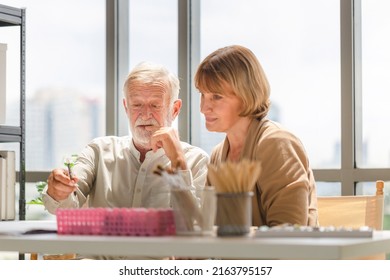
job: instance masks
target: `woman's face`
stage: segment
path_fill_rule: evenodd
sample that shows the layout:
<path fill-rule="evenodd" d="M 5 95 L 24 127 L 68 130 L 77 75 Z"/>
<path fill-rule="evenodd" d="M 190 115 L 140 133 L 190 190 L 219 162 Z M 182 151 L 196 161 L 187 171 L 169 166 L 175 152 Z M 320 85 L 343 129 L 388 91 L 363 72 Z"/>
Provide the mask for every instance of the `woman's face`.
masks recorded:
<path fill-rule="evenodd" d="M 228 133 L 237 123 L 241 118 L 239 115 L 242 110 L 242 102 L 233 92 L 232 88 L 226 83 L 222 86 L 223 92 L 218 93 L 210 92 L 201 92 L 201 101 L 200 108 L 205 117 L 206 127 L 209 131 L 218 132 L 223 132 Z"/>

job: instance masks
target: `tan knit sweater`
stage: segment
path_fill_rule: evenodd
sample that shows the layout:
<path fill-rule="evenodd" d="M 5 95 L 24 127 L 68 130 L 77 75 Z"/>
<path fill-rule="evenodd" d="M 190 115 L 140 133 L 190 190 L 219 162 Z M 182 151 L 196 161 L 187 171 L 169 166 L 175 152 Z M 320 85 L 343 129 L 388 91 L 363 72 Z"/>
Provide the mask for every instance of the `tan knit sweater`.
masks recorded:
<path fill-rule="evenodd" d="M 253 120 L 249 127 L 245 143 L 239 159 L 248 159 L 258 161 L 261 166 L 261 174 L 256 183 L 253 200 L 253 225 L 258 226 L 264 225 L 273 226 L 284 223 L 289 223 L 303 225 L 318 226 L 316 188 L 313 173 L 309 166 L 309 162 L 303 146 L 299 139 L 276 123 L 265 119 L 263 120 Z M 229 143 L 227 137 L 225 140 L 215 147 L 211 156 L 211 163 L 216 164 L 227 160 L 227 155 L 229 148 Z"/>

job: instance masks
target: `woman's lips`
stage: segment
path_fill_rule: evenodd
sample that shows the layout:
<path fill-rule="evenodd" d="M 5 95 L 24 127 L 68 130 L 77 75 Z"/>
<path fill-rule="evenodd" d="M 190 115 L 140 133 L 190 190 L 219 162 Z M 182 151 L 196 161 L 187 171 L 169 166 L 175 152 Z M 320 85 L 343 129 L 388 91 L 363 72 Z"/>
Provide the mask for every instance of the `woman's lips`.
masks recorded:
<path fill-rule="evenodd" d="M 213 122 L 217 120 L 217 118 L 213 117 L 205 117 L 205 121 L 209 123 Z"/>

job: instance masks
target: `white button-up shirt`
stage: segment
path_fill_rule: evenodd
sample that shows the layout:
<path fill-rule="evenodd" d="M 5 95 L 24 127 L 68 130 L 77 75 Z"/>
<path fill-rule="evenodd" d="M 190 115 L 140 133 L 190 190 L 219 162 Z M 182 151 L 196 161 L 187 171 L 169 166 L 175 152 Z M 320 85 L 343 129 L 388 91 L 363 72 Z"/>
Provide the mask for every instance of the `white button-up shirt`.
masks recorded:
<path fill-rule="evenodd" d="M 131 137 L 106 136 L 94 139 L 82 152 L 79 156 L 73 170 L 79 179 L 78 184 L 82 194 L 78 191 L 76 196 L 71 194 L 68 199 L 57 202 L 43 191 L 43 199 L 46 209 L 53 214 L 58 207 L 75 208 L 82 206 L 86 200 L 85 197 L 89 196 L 88 207 L 144 207 L 148 208 L 171 207 L 169 187 L 161 177 L 153 173 L 157 166 L 170 167 L 170 161 L 161 147 L 157 152 L 149 151 L 146 155 L 144 162 L 140 162 L 140 153 L 135 147 Z M 198 197 L 205 184 L 207 175 L 207 165 L 209 161 L 207 153 L 200 148 L 181 142 L 187 163 L 188 170 L 178 172 L 189 189 Z"/>

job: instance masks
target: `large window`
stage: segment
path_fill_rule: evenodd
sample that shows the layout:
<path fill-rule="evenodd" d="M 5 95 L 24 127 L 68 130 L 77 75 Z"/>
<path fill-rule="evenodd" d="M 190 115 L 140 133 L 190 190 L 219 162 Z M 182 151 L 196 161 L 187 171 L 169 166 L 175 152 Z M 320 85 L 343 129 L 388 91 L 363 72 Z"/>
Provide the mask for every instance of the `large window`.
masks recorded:
<path fill-rule="evenodd" d="M 237 44 L 246 46 L 256 54 L 268 77 L 271 87 L 271 99 L 272 105 L 269 118 L 281 123 L 300 137 L 306 147 L 313 167 L 330 168 L 340 167 L 340 45 L 339 2 L 324 0 L 320 1 L 302 0 L 297 1 L 237 0 L 208 0 L 201 2 L 200 20 L 201 24 L 201 42 L 200 46 L 202 59 L 211 52 L 221 47 Z M 209 137 L 202 137 L 200 145 L 210 152 L 210 146 L 214 146 L 213 135 Z"/>
<path fill-rule="evenodd" d="M 389 16 L 390 8 L 390 2 L 385 0 L 362 0 L 362 27 L 361 44 L 362 42 L 361 59 L 362 77 L 360 85 L 362 89 L 362 132 L 360 140 L 362 144 L 360 145 L 358 167 L 369 168 L 390 167 L 390 130 L 385 127 L 389 126 L 390 120 L 389 99 L 390 85 L 388 81 L 390 60 L 390 41 L 389 36 L 386 35 L 390 29 L 390 20 Z"/>
<path fill-rule="evenodd" d="M 302 0 L 298 1 L 228 0 L 201 1 L 200 10 L 200 51 L 202 59 L 211 52 L 221 47 L 237 44 L 246 46 L 256 54 L 266 73 L 271 86 L 271 109 L 268 117 L 279 122 L 299 137 L 306 148 L 313 168 L 340 168 L 341 164 L 340 73 L 340 1 L 318 1 Z M 220 141 L 223 135 L 207 132 L 204 126 L 203 117 L 198 130 L 207 137 L 201 137 L 198 144 L 208 152 Z M 319 192 L 323 194 L 337 194 L 341 192 L 339 183 L 323 184 L 319 182 Z"/>
<path fill-rule="evenodd" d="M 389 118 L 383 99 L 387 88 L 385 77 L 388 41 L 383 35 L 389 22 L 385 16 L 389 8 L 388 1 L 332 0 L 267 1 L 259 0 L 210 0 L 206 1 L 167 0 L 155 2 L 143 1 L 128 1 L 128 15 L 121 15 L 129 21 L 128 44 L 120 44 L 121 48 L 129 48 L 128 69 L 140 60 L 154 60 L 173 68 L 178 63 L 182 90 L 190 110 L 181 113 L 180 117 L 184 124 L 180 123 L 180 129 L 189 129 L 190 133 L 186 139 L 210 153 L 213 147 L 224 138 L 224 134 L 207 132 L 199 107 L 199 94 L 194 90 L 192 76 L 201 60 L 211 52 L 226 45 L 239 44 L 249 47 L 257 55 L 265 70 L 271 85 L 272 108 L 268 117 L 279 122 L 299 137 L 305 146 L 315 174 L 319 195 L 352 195 L 369 193 L 376 179 L 390 180 L 389 145 L 383 128 Z M 153 5 L 153 17 L 144 12 Z M 162 37 L 171 39 L 160 42 Z"/>
<path fill-rule="evenodd" d="M 122 101 L 123 97 L 123 85 L 126 78 L 130 71 L 138 64 L 145 61 L 165 65 L 172 73 L 178 74 L 178 4 L 178 0 L 164 0 L 160 1 L 148 0 L 134 0 L 130 1 L 122 0 L 116 1 L 107 1 L 108 38 L 107 59 L 113 58 L 115 61 L 109 61 L 107 69 L 107 79 L 108 83 L 107 100 L 108 125 L 107 133 L 112 134 L 116 134 L 121 136 L 130 134 L 127 117 L 124 110 Z M 177 127 L 177 118 L 173 125 Z"/>
<path fill-rule="evenodd" d="M 161 64 L 177 75 L 178 73 L 178 6 L 177 0 L 163 0 L 159 1 L 149 0 L 131 0 L 128 6 L 129 15 L 128 22 L 128 30 L 129 42 L 128 46 L 129 58 L 127 72 L 123 74 L 119 83 L 119 88 L 121 91 L 125 77 L 131 69 L 139 63 L 145 61 Z M 177 127 L 178 118 L 173 123 Z M 124 112 L 123 106 L 118 109 Z"/>
<path fill-rule="evenodd" d="M 172 71 L 177 74 L 178 54 L 178 37 L 177 39 L 178 25 L 177 0 L 163 0 L 159 1 L 151 0 L 133 0 L 129 2 L 129 34 L 130 38 L 129 43 L 129 63 L 130 69 L 142 61 L 150 61 L 156 63 L 162 64 Z"/>
<path fill-rule="evenodd" d="M 390 25 L 390 0 L 281 0 L 277 1 L 257 0 L 73 0 L 64 1 L 36 0 L 2 0 L 2 4 L 17 7 L 26 7 L 27 23 L 26 83 L 27 173 L 33 174 L 61 166 L 64 155 L 79 152 L 90 139 L 104 134 L 104 130 L 127 135 L 127 122 L 121 103 L 123 82 L 129 70 L 138 63 L 146 60 L 163 64 L 178 75 L 181 81 L 181 97 L 190 110 L 183 110 L 180 116 L 185 128 L 189 128 L 190 135 L 187 140 L 209 152 L 225 135 L 206 131 L 199 108 L 199 94 L 194 91 L 191 78 L 181 73 L 193 73 L 200 61 L 211 52 L 226 45 L 240 44 L 250 48 L 260 60 L 270 81 L 272 106 L 269 117 L 279 122 L 299 137 L 306 148 L 316 177 L 319 195 L 351 195 L 372 194 L 375 179 L 386 180 L 385 191 L 386 218 L 389 214 L 390 146 L 388 124 L 390 120 L 387 98 L 390 89 L 387 81 L 390 41 L 387 35 Z M 0 43 L 8 43 L 7 92 L 19 92 L 18 54 L 13 51 L 19 47 L 19 38 L 11 28 L 1 28 Z M 7 124 L 15 125 L 19 123 L 19 94 L 7 95 Z M 18 144 L 0 144 L 1 149 L 7 148 L 18 151 Z M 106 26 L 115 26 L 117 33 L 106 32 Z M 385 218 L 385 228 L 390 228 L 390 219 Z M 31 192 L 36 179 L 27 187 Z M 34 194 L 27 191 L 27 200 Z M 114 122 L 106 121 L 114 115 Z M 116 10 L 107 16 L 113 6 Z"/>
<path fill-rule="evenodd" d="M 233 44 L 242 44 L 253 50 L 262 64 L 270 81 L 272 106 L 269 117 L 281 123 L 301 139 L 307 150 L 315 174 L 319 195 L 331 195 L 367 193 L 365 186 L 369 188 L 376 179 L 390 180 L 390 146 L 385 128 L 390 118 L 386 105 L 386 92 L 389 88 L 386 78 L 389 40 L 383 35 L 390 26 L 387 15 L 390 5 L 386 0 L 321 0 L 317 1 L 213 0 L 203 1 L 167 0 L 159 1 L 125 0 L 107 1 L 101 0 L 57 1 L 55 6 L 49 0 L 25 1 L 1 1 L 7 5 L 27 7 L 27 156 L 27 171 L 46 170 L 59 166 L 65 154 L 79 152 L 92 137 L 104 134 L 104 118 L 112 115 L 110 110 L 119 112 L 115 125 L 128 128 L 121 104 L 123 81 L 130 69 L 140 62 L 147 60 L 163 64 L 180 76 L 184 105 L 191 109 L 181 113 L 180 129 L 190 128 L 190 134 L 187 140 L 209 152 L 225 135 L 206 131 L 199 109 L 199 95 L 194 90 L 190 76 L 184 76 L 182 71 L 194 72 L 201 59 L 218 48 Z M 105 29 L 107 6 L 117 8 L 106 21 L 120 29 L 114 34 L 111 48 L 119 55 L 105 57 Z M 108 104 L 104 111 L 105 79 L 114 71 L 105 64 L 105 59 L 110 63 L 123 66 L 113 69 L 119 73 L 113 85 L 107 83 L 107 95 L 116 92 L 116 103 Z M 8 120 L 14 124 L 18 122 L 18 100 L 8 99 L 7 104 Z M 20 40 L 6 31 L 0 35 L 10 41 L 8 50 Z M 18 65 L 17 56 L 9 51 L 10 58 L 16 60 L 9 65 Z M 118 134 L 128 133 L 127 129 L 114 130 Z M 12 74 L 18 69 L 6 69 Z"/>
<path fill-rule="evenodd" d="M 2 1 L 2 4 L 20 8 L 26 8 L 26 140 L 26 171 L 37 171 L 50 170 L 56 167 L 62 167 L 62 160 L 67 155 L 77 153 L 93 138 L 104 134 L 104 125 L 105 113 L 104 109 L 105 87 L 105 0 L 86 0 L 56 1 L 44 0 L 28 1 Z M 9 45 L 7 77 L 9 86 L 6 91 L 12 94 L 7 94 L 7 123 L 14 125 L 19 124 L 19 94 L 19 83 L 13 80 L 19 78 L 18 69 L 14 67 L 20 64 L 13 52 L 18 49 L 19 39 L 9 32 L 0 37 L 2 41 L 6 41 Z M 1 145 L 8 147 L 13 144 Z"/>
<path fill-rule="evenodd" d="M 25 195 L 27 203 L 38 195 L 35 185 L 37 181 L 45 181 L 49 170 L 62 166 L 64 156 L 80 152 L 91 139 L 104 134 L 105 114 L 105 48 L 106 44 L 105 35 L 105 0 L 68 0 L 64 1 L 38 0 L 33 1 L 19 0 L 2 0 L 1 4 L 19 8 L 26 8 L 26 170 L 31 182 L 26 184 Z M 19 97 L 20 87 L 19 31 L 14 28 L 2 27 L 0 31 L 0 43 L 7 43 L 7 82 L 6 125 L 20 125 Z M 26 205 L 26 219 L 55 219 L 41 205 Z M 12 143 L 0 143 L 0 149 L 14 150 L 19 158 L 19 145 Z M 0 254 L 0 258 L 17 258 L 17 254 L 13 252 L 9 254 Z M 16 196 L 17 194 L 16 209 L 19 209 L 18 202 L 19 184 L 17 184 Z M 19 160 L 15 162 L 19 171 Z M 41 173 L 35 171 L 46 171 Z"/>

